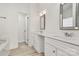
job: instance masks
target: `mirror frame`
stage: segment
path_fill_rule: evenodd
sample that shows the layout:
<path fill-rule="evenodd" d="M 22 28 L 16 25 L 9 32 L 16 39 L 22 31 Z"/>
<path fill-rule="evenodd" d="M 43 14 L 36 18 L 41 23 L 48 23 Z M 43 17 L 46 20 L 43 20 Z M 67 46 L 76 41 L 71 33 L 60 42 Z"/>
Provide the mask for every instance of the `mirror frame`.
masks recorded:
<path fill-rule="evenodd" d="M 76 17 L 78 10 L 78 3 L 72 3 L 72 7 L 73 11 L 72 9 L 73 14 L 72 12 L 73 22 L 73 27 L 63 27 L 63 11 L 62 13 L 63 9 L 63 5 L 61 4 L 60 3 L 60 7 L 59 20 L 59 24 L 60 30 L 75 30 L 79 29 L 79 27 L 77 27 L 77 17 Z"/>
<path fill-rule="evenodd" d="M 40 30 L 45 30 L 45 14 L 41 15 L 43 16 L 40 16 Z"/>

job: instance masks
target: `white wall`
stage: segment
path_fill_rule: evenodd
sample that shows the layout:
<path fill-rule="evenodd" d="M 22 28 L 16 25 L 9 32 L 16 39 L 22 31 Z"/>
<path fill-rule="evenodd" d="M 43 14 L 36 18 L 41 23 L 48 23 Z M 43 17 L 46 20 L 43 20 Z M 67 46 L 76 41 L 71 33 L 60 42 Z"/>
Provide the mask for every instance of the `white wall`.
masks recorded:
<path fill-rule="evenodd" d="M 38 43 L 37 42 L 39 41 L 40 37 L 31 33 L 31 32 L 38 31 L 39 31 L 39 18 L 40 20 L 39 16 L 39 12 L 40 12 L 45 9 L 47 9 L 46 18 L 46 28 L 45 32 L 51 34 L 55 34 L 53 35 L 58 36 L 62 38 L 66 38 L 64 34 L 66 32 L 72 32 L 73 34 L 72 38 L 70 39 L 75 40 L 79 38 L 79 34 L 78 36 L 79 32 L 79 30 L 60 30 L 59 27 L 59 14 L 60 8 L 59 10 L 60 4 L 58 3 L 40 3 L 40 5 L 38 4 L 31 4 L 30 10 L 31 8 L 30 12 L 31 10 L 30 16 L 31 14 L 30 24 L 31 22 L 30 27 L 30 34 L 29 36 L 30 38 L 29 37 L 30 41 L 29 41 L 31 45 L 34 45 L 36 46 L 34 47 L 38 47 L 36 49 L 38 50 L 39 49 L 38 44 L 37 46 Z M 35 42 L 36 41 L 37 44 L 35 44 L 37 45 L 34 44 Z M 36 11 L 37 11 L 37 12 L 36 13 Z M 77 40 L 77 42 L 78 42 L 78 41 Z"/>
<path fill-rule="evenodd" d="M 34 47 L 37 51 L 37 52 L 41 53 L 39 52 L 44 52 L 44 44 L 43 46 L 44 42 L 44 37 L 34 34 L 34 32 L 39 32 L 40 30 L 40 4 L 30 4 L 30 26 L 29 30 L 30 28 L 29 33 L 30 31 L 29 38 L 29 45 Z"/>
<path fill-rule="evenodd" d="M 32 46 L 34 45 L 34 41 L 36 34 L 35 36 L 32 32 L 40 31 L 39 30 L 39 13 L 38 15 L 39 11 L 38 8 L 39 10 L 39 4 L 30 4 L 30 21 L 29 26 L 30 26 L 29 30 L 30 28 L 29 33 L 30 31 L 29 38 L 29 45 Z"/>
<path fill-rule="evenodd" d="M 65 37 L 64 34 L 64 32 L 73 32 L 73 34 L 74 34 L 72 38 L 74 39 L 78 39 L 79 37 L 79 31 L 77 30 L 64 30 L 64 31 L 59 29 L 59 4 L 53 3 L 43 3 L 42 5 L 42 2 L 39 6 L 39 4 L 26 4 L 22 3 L 24 4 L 0 4 L 0 16 L 4 16 L 7 17 L 7 22 L 6 29 L 9 42 L 10 47 L 9 45 L 9 47 L 10 49 L 15 48 L 18 46 L 18 34 L 17 36 L 18 32 L 18 29 L 17 24 L 18 26 L 17 22 L 18 24 L 18 12 L 25 12 L 30 15 L 28 16 L 30 17 L 28 21 L 29 21 L 28 25 L 29 25 L 28 31 L 30 32 L 28 36 L 29 40 L 29 44 L 32 45 L 34 45 L 34 38 L 35 40 L 36 41 L 35 37 L 36 39 L 37 37 L 37 40 L 41 38 L 31 33 L 35 31 L 39 31 L 39 26 L 40 28 L 39 23 L 39 18 L 40 20 L 39 16 L 39 12 L 45 9 L 47 9 L 46 20 L 46 32 L 52 34 L 59 36 L 63 38 Z M 1 33 L 1 36 L 4 36 L 4 34 L 2 35 Z"/>
<path fill-rule="evenodd" d="M 28 4 L 19 4 L 21 3 L 17 4 L 11 4 L 13 3 L 9 4 L 3 3 L 5 4 L 0 4 L 0 16 L 4 16 L 7 17 L 7 26 L 6 24 L 7 29 L 6 29 L 9 42 L 9 48 L 11 49 L 19 47 L 18 46 L 18 34 L 17 36 L 18 32 L 18 26 L 17 28 L 18 22 L 18 12 L 27 12 L 25 13 L 29 14 L 29 8 Z M 3 36 L 4 36 L 4 35 L 3 34 Z"/>
<path fill-rule="evenodd" d="M 79 40 L 78 41 L 79 37 L 79 30 L 60 30 L 59 27 L 59 10 L 60 12 L 59 7 L 60 6 L 59 3 L 55 4 L 57 3 L 52 3 L 42 4 L 41 2 L 40 7 L 40 11 L 44 9 L 47 9 L 46 20 L 46 33 L 53 34 L 62 38 L 66 38 L 64 34 L 65 32 L 69 32 L 73 33 L 73 35 L 71 39 L 74 40 L 78 40 L 77 43 Z"/>

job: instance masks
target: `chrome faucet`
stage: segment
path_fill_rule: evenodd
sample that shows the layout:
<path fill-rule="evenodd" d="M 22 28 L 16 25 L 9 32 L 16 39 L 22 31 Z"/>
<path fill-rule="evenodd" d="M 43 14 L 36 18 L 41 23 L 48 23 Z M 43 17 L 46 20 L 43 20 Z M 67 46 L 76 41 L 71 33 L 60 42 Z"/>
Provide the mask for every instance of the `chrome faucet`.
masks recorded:
<path fill-rule="evenodd" d="M 72 34 L 74 33 L 71 33 L 65 32 L 65 36 L 68 37 L 72 37 Z"/>

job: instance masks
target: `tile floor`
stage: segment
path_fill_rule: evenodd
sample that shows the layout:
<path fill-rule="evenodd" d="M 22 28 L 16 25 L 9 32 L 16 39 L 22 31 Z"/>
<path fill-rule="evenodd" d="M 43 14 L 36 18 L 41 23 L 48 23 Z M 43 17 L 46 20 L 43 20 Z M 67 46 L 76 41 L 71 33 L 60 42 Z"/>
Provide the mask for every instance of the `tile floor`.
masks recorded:
<path fill-rule="evenodd" d="M 35 49 L 31 47 L 30 47 L 24 43 L 20 43 L 18 48 L 10 50 L 9 53 L 10 51 L 9 56 L 43 56 L 45 54 L 41 53 L 37 53 Z"/>

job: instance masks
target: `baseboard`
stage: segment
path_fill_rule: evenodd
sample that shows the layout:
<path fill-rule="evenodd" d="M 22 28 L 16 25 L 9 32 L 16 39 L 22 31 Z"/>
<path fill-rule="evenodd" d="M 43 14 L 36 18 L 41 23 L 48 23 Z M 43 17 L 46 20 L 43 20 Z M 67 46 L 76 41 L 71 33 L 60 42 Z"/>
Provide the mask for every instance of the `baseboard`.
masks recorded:
<path fill-rule="evenodd" d="M 43 54 L 44 57 L 44 52 L 38 52 L 32 45 L 32 47 L 37 53 L 42 54 Z"/>

